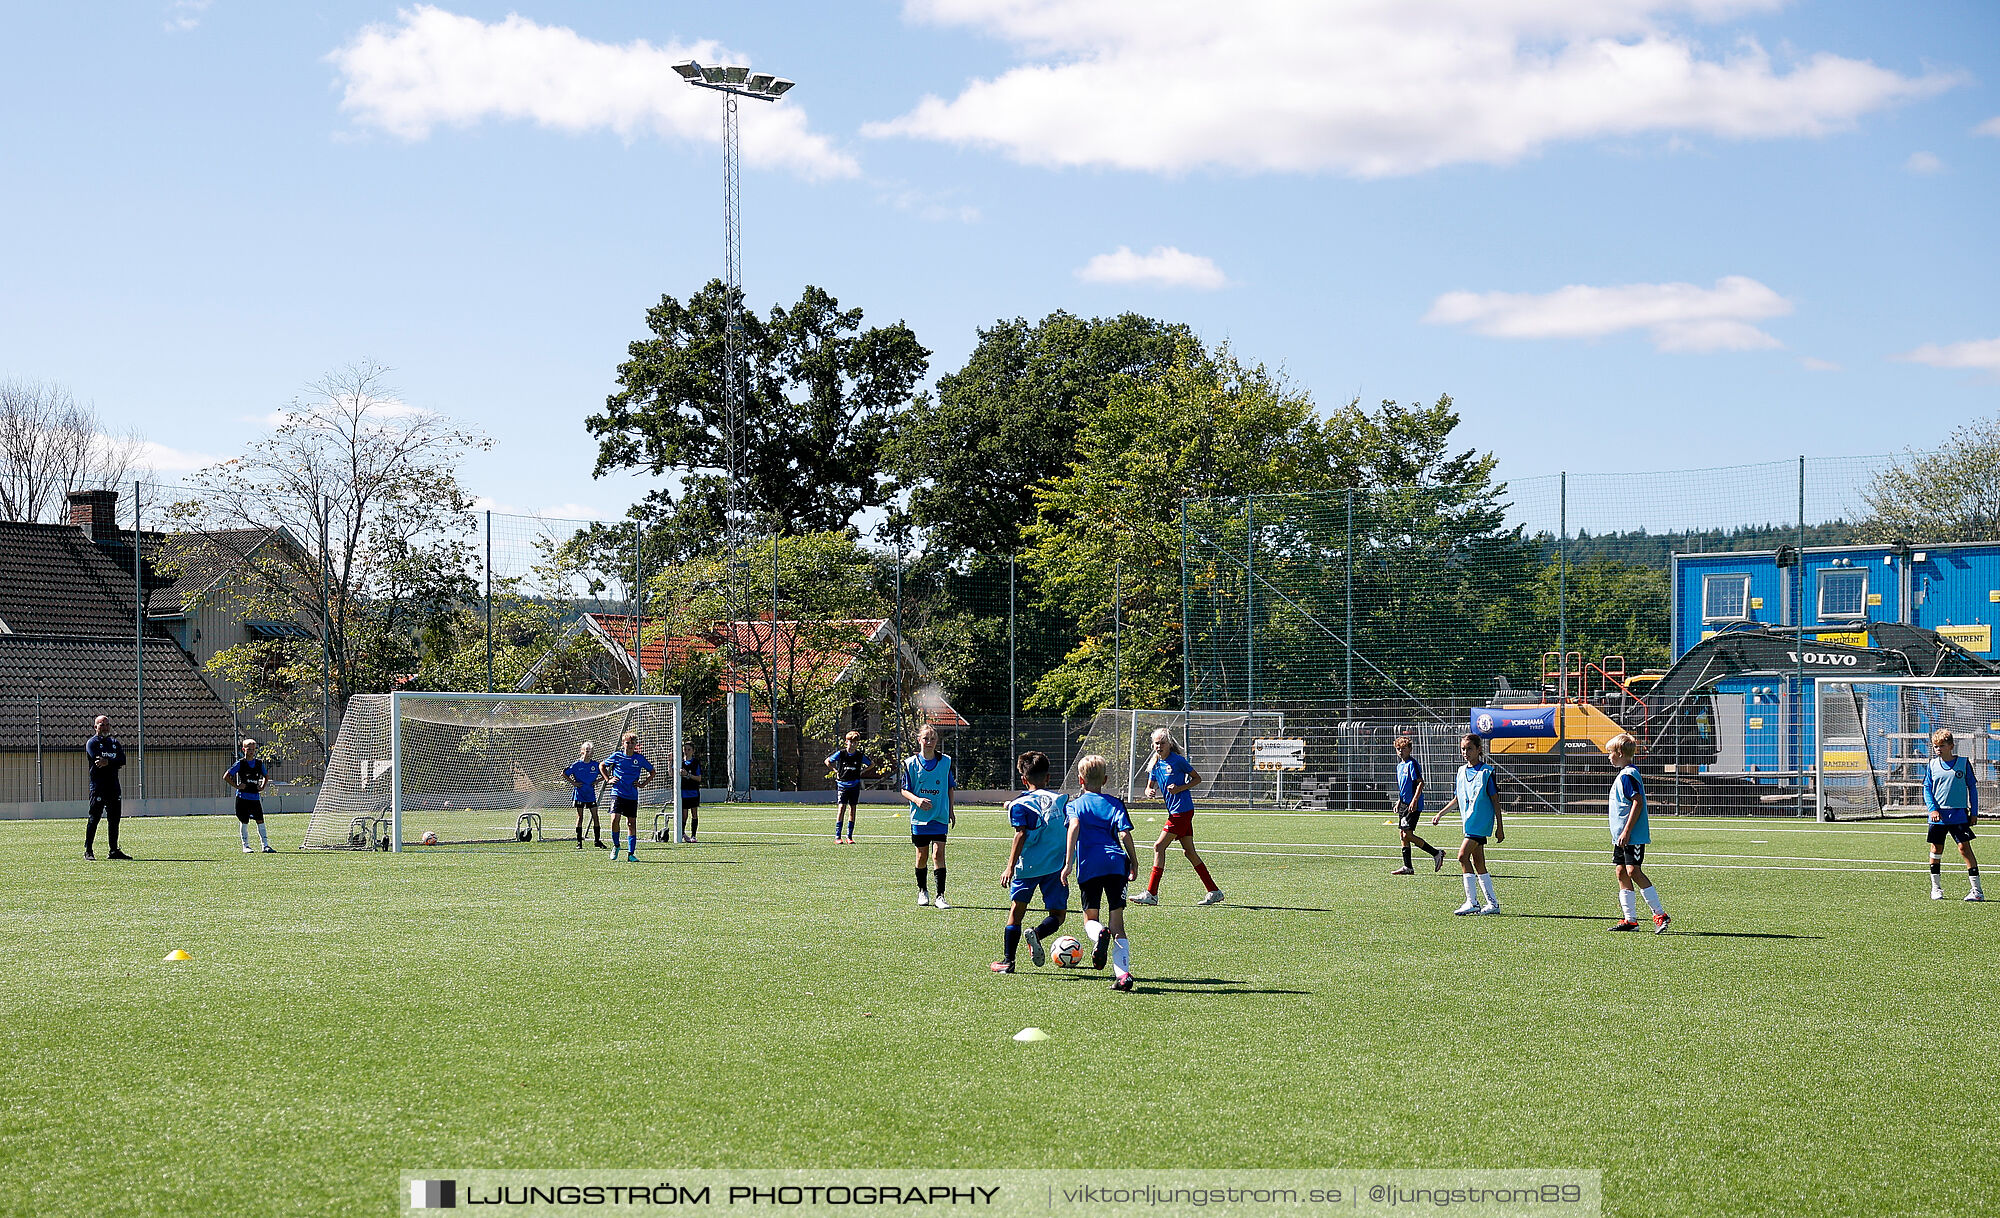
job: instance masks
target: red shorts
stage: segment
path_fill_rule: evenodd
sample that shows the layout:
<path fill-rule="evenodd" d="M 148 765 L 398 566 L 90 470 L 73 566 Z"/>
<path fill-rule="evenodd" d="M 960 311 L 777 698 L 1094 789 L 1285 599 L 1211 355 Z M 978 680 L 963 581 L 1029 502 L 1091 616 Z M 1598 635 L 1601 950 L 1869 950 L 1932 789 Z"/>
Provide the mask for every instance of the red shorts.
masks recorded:
<path fill-rule="evenodd" d="M 1168 836 L 1192 838 L 1193 834 L 1193 811 L 1186 811 L 1169 814 L 1166 819 L 1164 831 Z"/>

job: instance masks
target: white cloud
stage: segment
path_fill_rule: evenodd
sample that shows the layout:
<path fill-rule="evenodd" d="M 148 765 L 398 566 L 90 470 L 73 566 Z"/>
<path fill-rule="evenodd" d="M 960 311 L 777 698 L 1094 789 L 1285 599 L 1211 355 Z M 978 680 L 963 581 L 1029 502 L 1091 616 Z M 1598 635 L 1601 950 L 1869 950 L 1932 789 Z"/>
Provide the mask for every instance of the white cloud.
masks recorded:
<path fill-rule="evenodd" d="M 2000 338 L 1944 344 L 1926 343 L 1912 350 L 1890 357 L 1899 361 L 1916 363 L 1943 369 L 1967 369 L 2000 374 Z"/>
<path fill-rule="evenodd" d="M 2000 137 L 2000 116 L 1996 116 L 1977 125 L 1973 130 L 1974 134 L 1987 136 Z"/>
<path fill-rule="evenodd" d="M 720 97 L 688 86 L 671 70 L 671 63 L 691 57 L 707 62 L 740 62 L 743 58 L 710 41 L 654 45 L 642 40 L 619 44 L 592 41 L 565 27 L 541 25 L 515 14 L 492 24 L 425 5 L 399 10 L 397 22 L 372 24 L 326 58 L 337 68 L 344 88 L 342 108 L 359 122 L 406 140 L 422 140 L 437 126 L 467 127 L 487 119 L 531 121 L 543 127 L 571 133 L 611 131 L 628 140 L 648 134 L 711 143 L 720 142 Z M 744 103 L 741 128 L 744 161 L 752 165 L 787 168 L 809 179 L 853 176 L 859 170 L 854 160 L 808 127 L 805 112 L 795 102 Z"/>
<path fill-rule="evenodd" d="M 1484 336 L 1518 339 L 1595 338 L 1642 329 L 1658 351 L 1669 352 L 1704 352 L 1774 348 L 1783 344 L 1751 323 L 1791 313 L 1793 304 L 1768 287 L 1748 277 L 1727 276 L 1709 290 L 1690 283 L 1635 284 L 1606 287 L 1573 284 L 1545 294 L 1450 292 L 1438 297 L 1423 320 L 1431 324 L 1463 325 Z"/>
<path fill-rule="evenodd" d="M 1013 45 L 1029 62 L 965 86 L 954 99 L 927 96 L 905 115 L 863 128 L 870 136 L 904 136 L 995 148 L 1023 162 L 1053 166 L 1099 166 L 1172 173 L 1205 166 L 1248 171 L 1339 171 L 1366 177 L 1401 175 L 1457 163 L 1510 163 L 1551 143 L 1616 136 L 1702 134 L 1733 139 L 1814 136 L 1846 128 L 1870 111 L 1949 88 L 1961 77 L 1939 70 L 1912 77 L 1865 61 L 1819 52 L 1778 63 L 1756 42 L 1739 38 L 1726 53 L 1710 52 L 1668 20 L 1700 23 L 1781 7 L 1785 0 L 1234 0 L 905 0 L 906 15 L 919 21 L 977 27 Z"/>
<path fill-rule="evenodd" d="M 1226 286 L 1228 281 L 1221 269 L 1209 258 L 1184 252 L 1173 246 L 1157 246 L 1146 255 L 1135 254 L 1128 246 L 1120 246 L 1114 252 L 1096 255 L 1074 273 L 1077 278 L 1086 282 L 1112 284 L 1147 284 L 1156 286 L 1214 290 Z"/>
<path fill-rule="evenodd" d="M 898 186 L 879 197 L 895 209 L 912 214 L 927 222 L 954 221 L 965 224 L 977 223 L 982 217 L 982 210 L 975 205 L 953 202 L 954 191 L 930 192 Z"/>
<path fill-rule="evenodd" d="M 1844 370 L 1839 363 L 1815 357 L 1808 357 L 1800 358 L 1800 365 L 1808 371 L 1821 372 L 1839 372 Z"/>
<path fill-rule="evenodd" d="M 1940 158 L 1928 151 L 1918 151 L 1911 154 L 1904 164 L 1904 169 L 1908 172 L 1918 174 L 1933 174 L 1941 171 L 1945 167 Z"/>
<path fill-rule="evenodd" d="M 154 441 L 146 440 L 138 443 L 135 455 L 135 464 L 150 470 L 156 475 L 175 475 L 192 473 L 218 463 L 221 458 L 208 454 L 174 448 Z"/>
<path fill-rule="evenodd" d="M 165 12 L 165 28 L 170 32 L 185 32 L 197 28 L 206 12 L 211 6 L 213 0 L 169 0 Z"/>

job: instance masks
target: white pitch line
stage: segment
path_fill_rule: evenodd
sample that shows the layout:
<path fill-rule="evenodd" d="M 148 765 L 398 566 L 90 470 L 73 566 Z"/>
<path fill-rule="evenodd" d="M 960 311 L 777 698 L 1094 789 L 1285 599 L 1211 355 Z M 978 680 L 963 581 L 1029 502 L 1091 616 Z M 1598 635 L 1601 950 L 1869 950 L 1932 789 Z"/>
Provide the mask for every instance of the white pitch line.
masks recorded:
<path fill-rule="evenodd" d="M 1858 860 L 1828 859 L 1817 856 L 1781 856 L 1675 853 L 1671 857 L 1730 859 L 1776 858 L 1791 861 L 1868 864 L 1874 866 L 1849 866 L 1807 867 L 1749 864 L 1666 863 L 1661 865 L 1677 869 L 1717 869 L 1780 870 L 1906 874 L 1924 871 L 1923 863 L 1898 864 L 1893 860 Z M 1381 844 L 1304 843 L 1299 850 L 1259 850 L 1208 842 L 1203 848 L 1210 852 L 1251 856 L 1321 858 L 1351 861 L 1396 859 L 1399 855 L 1378 853 L 1363 856 L 1313 853 L 1317 850 L 1344 849 L 1381 851 Z M 1530 858 L 1510 853 L 1495 861 L 1585 867 L 1608 867 L 1610 863 Z M 818 834 L 761 831 L 740 831 L 744 836 L 822 837 Z M 1599 854 L 1603 851 L 1544 848 L 1529 853 Z M 1013 839 L 962 835 L 960 840 L 996 843 Z M 861 835 L 882 840 L 896 841 L 895 836 Z M 1670 852 L 1662 852 L 1651 857 L 1664 857 Z"/>
<path fill-rule="evenodd" d="M 1918 865 L 1902 867 L 1826 867 L 1762 866 L 1731 864 L 1700 864 L 1670 863 L 1662 865 L 1667 869 L 1680 870 L 1702 869 L 1707 870 L 1782 870 L 1816 872 L 1915 874 L 1922 872 Z M 1323 858 L 1357 862 L 1355 855 L 1324 855 L 1284 851 L 1259 851 L 1235 849 L 1216 849 L 1213 853 L 1257 856 Z M 1609 863 L 1591 863 L 1579 861 L 1510 857 L 1503 859 L 1488 860 L 1492 862 L 1599 868 L 1608 867 Z M 1368 856 L 1385 861 L 1397 857 L 1393 855 Z"/>

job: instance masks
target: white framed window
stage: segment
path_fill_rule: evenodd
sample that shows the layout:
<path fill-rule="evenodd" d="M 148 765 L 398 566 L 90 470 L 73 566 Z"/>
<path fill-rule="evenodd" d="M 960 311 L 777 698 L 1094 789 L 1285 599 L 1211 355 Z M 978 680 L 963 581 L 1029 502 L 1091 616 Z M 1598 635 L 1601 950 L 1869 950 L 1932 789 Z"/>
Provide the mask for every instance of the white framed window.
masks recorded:
<path fill-rule="evenodd" d="M 1868 582 L 1868 570 L 1862 567 L 1825 569 L 1818 573 L 1818 616 L 1823 621 L 1850 621 L 1866 618 Z"/>
<path fill-rule="evenodd" d="M 1704 623 L 1748 621 L 1750 576 L 1746 574 L 1709 574 L 1703 578 L 1703 619 Z"/>

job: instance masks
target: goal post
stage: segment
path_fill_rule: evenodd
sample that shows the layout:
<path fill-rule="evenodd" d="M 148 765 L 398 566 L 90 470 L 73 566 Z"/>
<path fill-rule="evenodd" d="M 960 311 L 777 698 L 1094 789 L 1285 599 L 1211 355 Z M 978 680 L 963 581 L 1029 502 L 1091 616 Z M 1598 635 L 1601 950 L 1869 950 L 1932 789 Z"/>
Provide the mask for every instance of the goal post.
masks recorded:
<path fill-rule="evenodd" d="M 678 774 L 683 728 L 681 700 L 673 695 L 594 695 L 432 692 L 401 692 L 353 696 L 345 710 L 305 837 L 306 849 L 404 849 L 406 831 L 435 833 L 441 843 L 525 841 L 541 837 L 543 813 L 567 812 L 573 803 L 572 789 L 563 772 L 590 742 L 599 762 L 614 752 L 627 732 L 638 734 L 640 749 L 655 766 L 653 781 L 639 792 L 641 818 L 679 841 Z M 610 816 L 610 796 L 600 787 L 600 819 Z"/>
<path fill-rule="evenodd" d="M 1079 754 L 1097 753 L 1110 763 L 1105 790 L 1129 803 L 1143 798 L 1152 762 L 1152 732 L 1163 727 L 1173 735 L 1204 782 L 1196 791 L 1196 799 L 1224 803 L 1250 803 L 1261 792 L 1266 800 L 1274 798 L 1275 778 L 1255 770 L 1254 744 L 1257 738 L 1284 736 L 1284 715 L 1279 712 L 1120 709 L 1099 711 L 1080 743 Z M 1074 774 L 1061 776 L 1064 787 L 1074 787 Z"/>
<path fill-rule="evenodd" d="M 1941 727 L 1954 733 L 1958 755 L 1969 758 L 1984 808 L 2000 797 L 2000 677 L 1818 677 L 1814 689 L 1816 812 L 1820 822 L 1925 815 L 1922 788 L 1924 770 L 1931 758 L 1930 735 Z"/>

